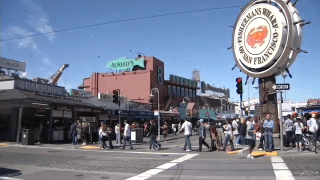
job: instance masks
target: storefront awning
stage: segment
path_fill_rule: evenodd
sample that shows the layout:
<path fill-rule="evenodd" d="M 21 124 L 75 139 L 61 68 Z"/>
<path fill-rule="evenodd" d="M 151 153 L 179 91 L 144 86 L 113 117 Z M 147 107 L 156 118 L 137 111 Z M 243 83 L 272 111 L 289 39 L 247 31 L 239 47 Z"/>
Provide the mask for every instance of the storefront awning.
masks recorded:
<path fill-rule="evenodd" d="M 190 102 L 190 104 L 189 102 L 186 108 L 187 109 L 191 109 L 191 111 L 194 107 L 195 103 L 194 102 Z"/>

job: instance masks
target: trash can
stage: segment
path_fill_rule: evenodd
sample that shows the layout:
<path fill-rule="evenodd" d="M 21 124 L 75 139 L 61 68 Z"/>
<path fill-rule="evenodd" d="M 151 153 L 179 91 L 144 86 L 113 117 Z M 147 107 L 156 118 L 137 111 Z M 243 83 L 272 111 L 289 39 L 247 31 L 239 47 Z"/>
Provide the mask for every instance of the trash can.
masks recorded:
<path fill-rule="evenodd" d="M 33 131 L 29 129 L 25 129 L 22 131 L 22 135 L 21 144 L 24 145 L 34 145 L 34 142 L 35 136 Z"/>
<path fill-rule="evenodd" d="M 133 128 L 135 129 L 131 129 L 131 141 L 135 143 L 142 143 L 143 141 L 143 128 Z"/>

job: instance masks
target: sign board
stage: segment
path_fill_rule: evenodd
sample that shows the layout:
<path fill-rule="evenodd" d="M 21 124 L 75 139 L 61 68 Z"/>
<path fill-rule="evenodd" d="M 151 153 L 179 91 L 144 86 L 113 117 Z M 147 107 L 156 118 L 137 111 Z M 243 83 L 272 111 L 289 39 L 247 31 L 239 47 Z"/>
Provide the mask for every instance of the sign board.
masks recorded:
<path fill-rule="evenodd" d="M 272 88 L 275 90 L 290 90 L 290 84 L 275 84 Z"/>
<path fill-rule="evenodd" d="M 91 92 L 90 91 L 86 91 L 78 89 L 69 89 L 69 95 L 72 96 L 88 97 L 91 97 Z"/>
<path fill-rule="evenodd" d="M 223 93 L 226 97 L 230 98 L 230 90 L 228 89 L 224 89 L 215 87 L 205 83 L 204 81 L 201 81 L 201 92 L 204 93 L 205 93 L 206 89 L 207 90 L 219 93 Z"/>
<path fill-rule="evenodd" d="M 186 86 L 190 86 L 197 87 L 197 82 L 190 79 L 185 78 L 177 76 L 170 74 L 169 81 L 174 82 L 172 83 L 176 83 Z"/>
<path fill-rule="evenodd" d="M 154 111 L 154 116 L 158 116 L 159 114 L 159 112 L 158 111 Z"/>
<path fill-rule="evenodd" d="M 0 58 L 0 68 L 4 68 L 12 70 L 20 71 L 25 72 L 25 68 L 26 64 L 25 62 L 19 61 L 14 60 L 1 57 Z"/>
<path fill-rule="evenodd" d="M 136 65 L 144 68 L 144 58 L 140 58 L 139 60 L 131 59 L 126 58 L 128 57 L 124 57 L 108 62 L 106 66 L 111 69 L 122 70 L 132 69 Z"/>
<path fill-rule="evenodd" d="M 57 86 L 46 84 L 39 83 L 31 81 L 19 79 L 15 79 L 14 82 L 14 89 L 18 89 L 28 91 L 39 92 L 39 93 L 55 95 L 64 96 L 66 91 L 64 87 Z"/>
<path fill-rule="evenodd" d="M 75 112 L 86 112 L 99 113 L 102 111 L 98 109 L 86 108 L 78 107 L 74 107 L 73 110 Z"/>
<path fill-rule="evenodd" d="M 92 123 L 90 122 L 95 122 L 96 120 L 96 118 L 94 117 L 82 117 L 82 123 L 84 121 L 88 122 Z"/>
<path fill-rule="evenodd" d="M 242 8 L 234 26 L 232 47 L 235 61 L 237 66 L 247 75 L 257 78 L 269 77 L 273 75 L 279 75 L 292 65 L 297 56 L 300 51 L 300 47 L 302 39 L 302 31 L 301 24 L 293 23 L 301 21 L 298 11 L 294 5 L 293 2 L 281 0 L 251 0 Z"/>
<path fill-rule="evenodd" d="M 113 95 L 104 93 L 98 93 L 98 99 L 107 101 L 111 101 L 112 103 L 113 99 Z M 122 103 L 126 103 L 127 101 L 127 97 L 125 96 L 120 96 L 120 102 Z"/>

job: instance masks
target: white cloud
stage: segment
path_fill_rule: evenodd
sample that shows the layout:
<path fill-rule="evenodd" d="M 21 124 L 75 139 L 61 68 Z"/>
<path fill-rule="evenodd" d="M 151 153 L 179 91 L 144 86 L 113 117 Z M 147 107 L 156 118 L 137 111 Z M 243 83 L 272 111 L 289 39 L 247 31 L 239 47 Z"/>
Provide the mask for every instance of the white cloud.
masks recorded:
<path fill-rule="evenodd" d="M 48 33 L 46 35 L 50 41 L 53 41 L 56 37 L 54 33 L 49 33 L 47 32 L 52 32 L 53 30 L 52 26 L 50 24 L 49 19 L 47 14 L 41 6 L 36 4 L 29 0 L 24 0 L 25 8 L 27 15 L 28 18 L 27 19 L 28 24 L 35 28 L 35 31 L 41 33 Z"/>
<path fill-rule="evenodd" d="M 14 26 L 15 27 L 10 27 L 4 32 L 3 36 L 7 39 L 21 37 L 26 37 L 21 39 L 13 40 L 12 42 L 16 44 L 16 48 L 30 48 L 34 50 L 38 49 L 38 47 L 33 37 L 27 37 L 24 36 L 29 36 L 35 34 L 32 32 L 28 31 L 22 27 Z"/>

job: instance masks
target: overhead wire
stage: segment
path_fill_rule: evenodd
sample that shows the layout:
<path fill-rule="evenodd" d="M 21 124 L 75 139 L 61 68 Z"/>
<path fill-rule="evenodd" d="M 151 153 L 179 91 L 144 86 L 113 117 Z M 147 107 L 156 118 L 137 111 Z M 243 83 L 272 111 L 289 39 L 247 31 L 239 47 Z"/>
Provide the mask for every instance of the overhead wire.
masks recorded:
<path fill-rule="evenodd" d="M 97 26 L 112 24 L 123 22 L 133 21 L 137 20 L 153 18 L 160 17 L 175 15 L 190 13 L 197 12 L 210 11 L 214 10 L 227 9 L 239 7 L 239 5 L 234 5 L 236 6 L 228 6 L 224 7 L 210 8 L 198 10 L 186 11 L 171 13 L 156 15 L 140 17 L 127 19 L 119 20 L 103 23 L 94 24 L 90 25 L 82 26 L 71 28 L 64 29 L 42 33 L 25 36 L 21 36 L 21 37 L 7 39 L 1 40 L 2 42 L 7 41 L 15 40 L 20 39 L 31 37 L 44 35 L 48 34 L 55 33 L 63 32 L 73 30 L 87 28 Z"/>

